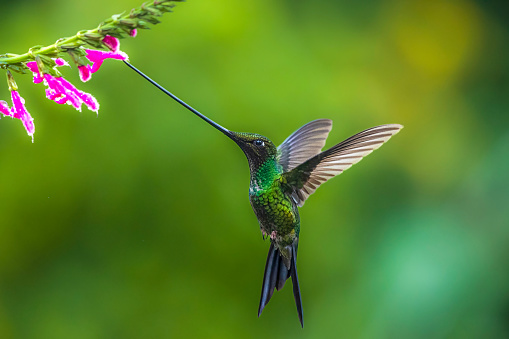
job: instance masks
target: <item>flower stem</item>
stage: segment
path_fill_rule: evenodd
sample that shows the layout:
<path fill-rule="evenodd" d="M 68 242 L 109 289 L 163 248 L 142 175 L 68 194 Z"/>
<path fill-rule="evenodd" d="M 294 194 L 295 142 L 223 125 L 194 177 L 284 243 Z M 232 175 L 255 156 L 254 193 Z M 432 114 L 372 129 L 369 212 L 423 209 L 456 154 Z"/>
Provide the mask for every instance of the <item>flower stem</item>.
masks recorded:
<path fill-rule="evenodd" d="M 58 48 L 62 45 L 75 42 L 79 39 L 77 35 L 67 38 L 61 39 L 54 44 L 39 49 L 35 52 L 31 50 L 28 52 L 23 54 L 7 57 L 0 56 L 0 65 L 5 64 L 14 64 L 29 61 L 35 60 L 35 56 L 40 54 L 41 55 L 48 55 L 55 54 L 59 52 Z M 93 30 L 87 32 L 93 32 Z M 11 54 L 5 54 L 8 55 L 13 55 Z M 85 43 L 82 44 L 85 45 Z"/>
<path fill-rule="evenodd" d="M 0 55 L 0 68 L 7 70 L 11 70 L 20 73 L 25 73 L 28 69 L 25 64 L 30 61 L 34 61 L 36 56 L 53 58 L 68 52 L 72 52 L 81 55 L 85 54 L 83 47 L 88 46 L 99 48 L 104 48 L 102 41 L 107 34 L 119 38 L 124 38 L 130 35 L 132 29 L 148 29 L 150 24 L 156 24 L 161 22 L 156 18 L 167 12 L 171 12 L 175 2 L 180 2 L 184 0 L 157 0 L 148 4 L 144 4 L 126 14 L 122 14 L 114 15 L 102 23 L 95 29 L 79 31 L 76 35 L 58 39 L 54 44 L 43 47 L 38 46 L 30 48 L 28 52 L 23 54 L 13 54 L 9 53 Z"/>

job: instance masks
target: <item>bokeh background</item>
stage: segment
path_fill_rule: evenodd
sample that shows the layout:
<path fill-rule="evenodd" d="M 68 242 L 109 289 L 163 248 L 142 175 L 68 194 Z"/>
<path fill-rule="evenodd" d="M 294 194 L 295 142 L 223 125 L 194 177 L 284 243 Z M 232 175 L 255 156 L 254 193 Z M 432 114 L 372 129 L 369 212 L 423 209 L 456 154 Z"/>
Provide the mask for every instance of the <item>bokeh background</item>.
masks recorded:
<path fill-rule="evenodd" d="M 331 118 L 335 124 L 326 146 L 330 146 L 363 129 L 385 123 L 401 123 L 406 127 L 384 147 L 317 191 L 301 210 L 302 225 L 298 264 L 306 327 L 300 328 L 290 286 L 276 293 L 260 318 L 256 316 L 268 242 L 263 242 L 248 200 L 249 169 L 243 154 L 236 145 L 141 79 L 120 62 L 110 60 L 85 84 L 80 83 L 75 66 L 62 72 L 81 89 L 94 94 L 101 104 L 100 115 L 47 101 L 42 85 L 32 85 L 30 75 L 15 77 L 36 124 L 35 143 L 31 143 L 19 120 L 0 119 L 0 338 L 509 338 L 509 27 L 507 2 L 463 0 L 382 1 L 376 2 L 261 0 L 194 0 L 183 3 L 164 16 L 161 24 L 121 43 L 133 64 L 201 111 L 229 129 L 261 133 L 279 144 L 295 129 L 316 118 Z M 1 52 L 24 53 L 28 48 L 93 27 L 111 15 L 140 5 L 139 1 L 71 1 L 2 1 Z M 7 84 L 0 86 L 0 99 L 9 99 Z"/>

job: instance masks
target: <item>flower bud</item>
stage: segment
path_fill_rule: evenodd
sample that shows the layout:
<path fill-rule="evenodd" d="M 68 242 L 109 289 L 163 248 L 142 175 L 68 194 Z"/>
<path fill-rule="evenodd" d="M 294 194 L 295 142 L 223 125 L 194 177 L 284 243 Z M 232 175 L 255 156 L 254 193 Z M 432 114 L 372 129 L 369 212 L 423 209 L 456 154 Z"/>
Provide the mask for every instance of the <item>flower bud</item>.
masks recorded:
<path fill-rule="evenodd" d="M 99 34 L 100 33 L 96 33 L 90 32 L 92 33 L 85 33 L 84 35 L 87 39 L 94 40 L 101 40 L 103 39 L 103 35 Z"/>
<path fill-rule="evenodd" d="M 129 27 L 136 28 L 137 26 L 137 20 L 133 19 L 123 19 L 118 22 L 122 25 L 129 26 Z"/>
<path fill-rule="evenodd" d="M 11 91 L 17 91 L 18 89 L 17 85 L 11 72 L 9 71 L 6 72 L 7 80 L 10 92 Z"/>

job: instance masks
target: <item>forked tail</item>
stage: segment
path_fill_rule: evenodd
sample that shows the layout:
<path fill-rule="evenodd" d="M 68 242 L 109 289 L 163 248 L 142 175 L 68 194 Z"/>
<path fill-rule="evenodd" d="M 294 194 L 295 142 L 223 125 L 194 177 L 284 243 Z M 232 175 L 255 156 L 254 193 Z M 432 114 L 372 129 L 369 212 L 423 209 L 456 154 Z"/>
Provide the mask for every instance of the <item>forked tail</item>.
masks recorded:
<path fill-rule="evenodd" d="M 264 274 L 260 303 L 258 312 L 258 316 L 260 316 L 264 308 L 271 298 L 275 289 L 279 290 L 283 288 L 287 279 L 290 277 L 292 278 L 293 292 L 301 325 L 303 328 L 303 320 L 302 303 L 296 267 L 296 258 L 298 245 L 294 244 L 290 245 L 290 252 L 291 256 L 290 265 L 290 269 L 287 268 L 278 249 L 271 243 L 268 254 Z"/>

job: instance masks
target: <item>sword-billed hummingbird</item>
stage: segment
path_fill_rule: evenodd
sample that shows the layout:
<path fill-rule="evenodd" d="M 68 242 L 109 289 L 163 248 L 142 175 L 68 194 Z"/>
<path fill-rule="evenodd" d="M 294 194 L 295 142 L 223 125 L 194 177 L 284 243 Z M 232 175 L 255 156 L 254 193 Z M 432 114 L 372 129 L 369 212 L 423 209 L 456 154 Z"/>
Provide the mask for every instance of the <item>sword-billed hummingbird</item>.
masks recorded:
<path fill-rule="evenodd" d="M 233 132 L 216 123 L 199 112 L 162 87 L 129 63 L 123 61 L 132 69 L 158 88 L 231 139 L 242 149 L 247 158 L 250 170 L 249 200 L 260 225 L 262 237 L 269 236 L 270 246 L 265 267 L 258 317 L 272 296 L 275 289 L 280 290 L 288 278 L 292 278 L 293 292 L 301 325 L 303 328 L 303 317 L 301 297 L 296 267 L 296 263 L 300 226 L 298 207 L 302 207 L 307 198 L 323 183 L 346 170 L 376 149 L 398 132 L 404 126 L 397 124 L 388 124 L 367 129 L 322 152 L 327 137 L 332 127 L 332 121 L 328 119 L 314 120 L 299 128 L 277 147 L 267 138 L 259 134 Z"/>

